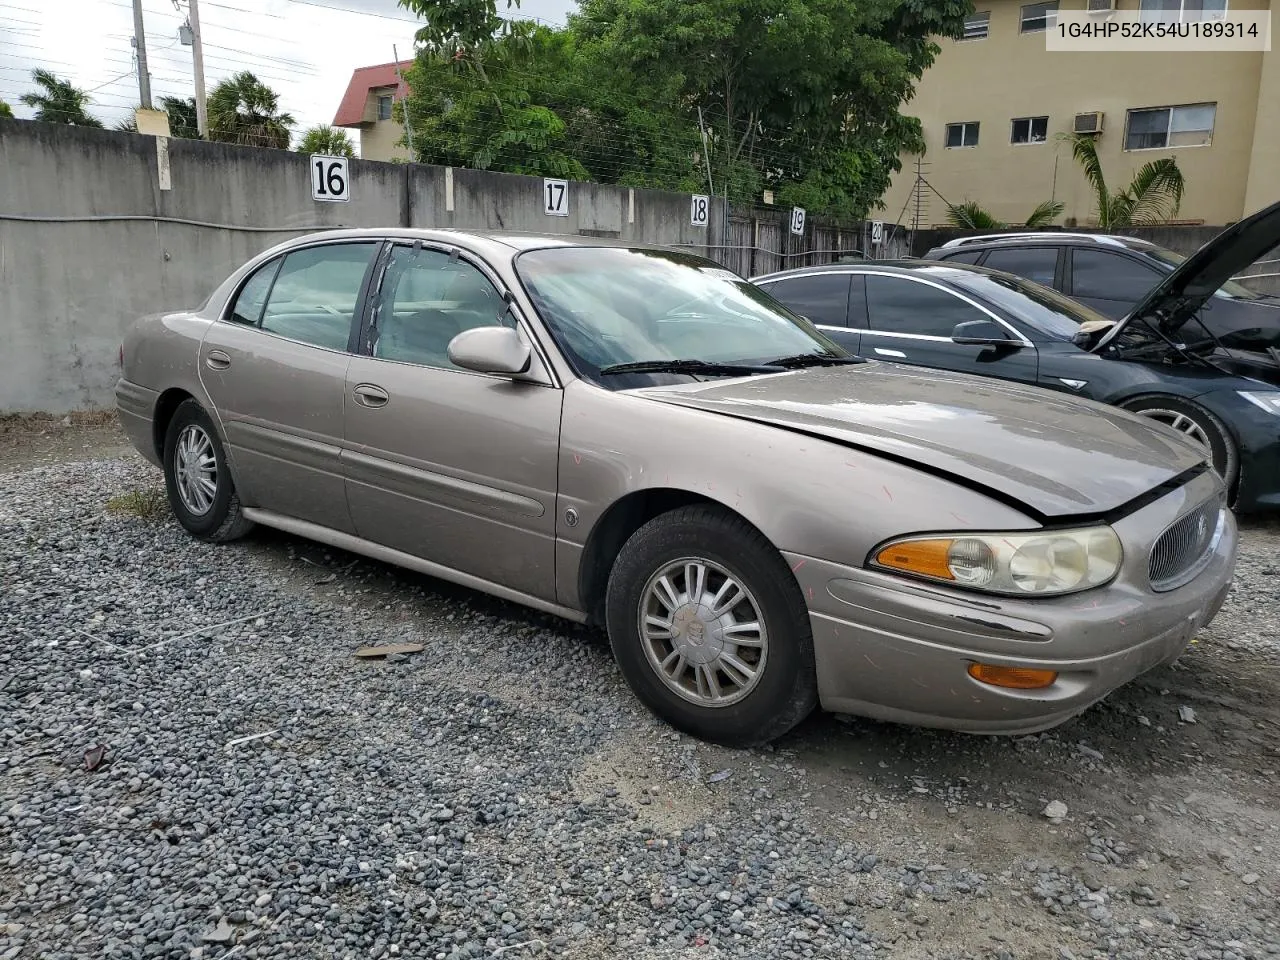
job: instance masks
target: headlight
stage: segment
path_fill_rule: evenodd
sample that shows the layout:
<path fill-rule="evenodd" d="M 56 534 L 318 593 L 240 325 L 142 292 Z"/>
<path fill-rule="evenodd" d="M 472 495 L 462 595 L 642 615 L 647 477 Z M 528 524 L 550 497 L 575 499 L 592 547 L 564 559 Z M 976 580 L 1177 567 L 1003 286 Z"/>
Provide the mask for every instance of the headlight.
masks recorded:
<path fill-rule="evenodd" d="M 1238 391 L 1239 396 L 1266 411 L 1273 414 L 1280 415 L 1280 391 L 1249 392 L 1245 391 Z"/>
<path fill-rule="evenodd" d="M 1123 557 L 1121 542 L 1110 526 L 1101 526 L 1027 533 L 971 533 L 901 538 L 875 550 L 869 562 L 869 566 L 985 592 L 1017 596 L 1042 596 L 1067 594 L 1103 585 L 1115 577 Z"/>

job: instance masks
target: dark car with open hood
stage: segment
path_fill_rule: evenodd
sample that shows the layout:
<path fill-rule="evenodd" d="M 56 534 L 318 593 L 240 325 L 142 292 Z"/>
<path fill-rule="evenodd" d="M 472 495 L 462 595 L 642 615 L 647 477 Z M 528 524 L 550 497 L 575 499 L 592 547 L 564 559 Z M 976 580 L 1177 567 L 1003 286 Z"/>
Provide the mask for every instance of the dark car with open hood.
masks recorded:
<path fill-rule="evenodd" d="M 1215 296 L 1232 277 L 1280 244 L 1280 202 L 1229 227 L 1180 264 L 1120 319 L 1110 318 L 1040 283 L 988 267 L 930 259 L 868 262 L 789 270 L 754 278 L 755 283 L 849 349 L 868 358 L 983 375 L 1034 384 L 1112 404 L 1162 423 L 1204 446 L 1229 489 L 1237 511 L 1280 510 L 1280 309 L 1256 309 L 1243 327 L 1238 303 Z"/>

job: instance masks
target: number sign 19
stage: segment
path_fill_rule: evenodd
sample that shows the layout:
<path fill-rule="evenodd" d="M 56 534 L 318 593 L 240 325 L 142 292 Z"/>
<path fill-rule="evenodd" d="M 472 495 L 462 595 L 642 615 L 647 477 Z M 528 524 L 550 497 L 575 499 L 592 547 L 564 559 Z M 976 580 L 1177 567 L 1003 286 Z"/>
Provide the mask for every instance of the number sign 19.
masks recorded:
<path fill-rule="evenodd" d="M 350 200 L 350 183 L 347 158 L 321 155 L 310 155 L 312 195 L 314 200 L 328 202 L 344 202 Z"/>
<path fill-rule="evenodd" d="M 567 180 L 544 178 L 543 194 L 545 214 L 551 216 L 560 216 L 567 217 L 569 213 L 568 192 L 568 184 Z"/>
<path fill-rule="evenodd" d="M 790 226 L 790 233 L 798 235 L 803 235 L 805 226 L 805 209 L 800 207 L 794 207 L 791 213 Z"/>
<path fill-rule="evenodd" d="M 700 227 L 707 226 L 709 219 L 709 210 L 710 200 L 708 196 L 702 195 L 693 195 L 691 198 L 691 225 Z"/>

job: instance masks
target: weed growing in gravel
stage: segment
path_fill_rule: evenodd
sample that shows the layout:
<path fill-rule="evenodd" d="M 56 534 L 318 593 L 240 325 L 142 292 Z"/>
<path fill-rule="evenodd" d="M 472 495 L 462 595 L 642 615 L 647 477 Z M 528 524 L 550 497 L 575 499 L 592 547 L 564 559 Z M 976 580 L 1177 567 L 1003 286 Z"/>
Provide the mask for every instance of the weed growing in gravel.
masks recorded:
<path fill-rule="evenodd" d="M 146 520 L 157 520 L 167 515 L 169 507 L 165 491 L 160 488 L 150 488 L 148 489 L 134 489 L 111 498 L 106 505 L 106 511 L 110 513 L 127 514 Z"/>

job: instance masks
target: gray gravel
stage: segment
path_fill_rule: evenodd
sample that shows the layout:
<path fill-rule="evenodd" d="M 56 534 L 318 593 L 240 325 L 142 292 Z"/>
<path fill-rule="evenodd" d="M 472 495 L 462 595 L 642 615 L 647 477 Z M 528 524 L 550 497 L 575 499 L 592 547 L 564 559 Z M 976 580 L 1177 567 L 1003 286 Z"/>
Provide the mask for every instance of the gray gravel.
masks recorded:
<path fill-rule="evenodd" d="M 1258 958 L 1280 954 L 1280 819 L 1275 804 L 1280 751 L 1275 529 L 1253 531 L 1240 583 L 1225 612 L 1180 666 L 1042 737 L 990 740 L 818 717 L 774 749 L 732 753 L 672 733 L 633 701 L 597 633 L 269 531 L 222 549 L 193 542 L 170 521 L 102 512 L 109 497 L 159 485 L 155 470 L 131 458 L 41 466 L 0 479 L 0 958 L 124 957 L 637 957 Z M 360 661 L 360 645 L 421 642 L 423 653 Z M 86 771 L 85 751 L 105 744 L 103 764 Z M 1180 724 L 1177 707 L 1194 702 L 1198 723 Z M 1041 812 L 1056 801 L 1067 811 L 1050 821 Z"/>

